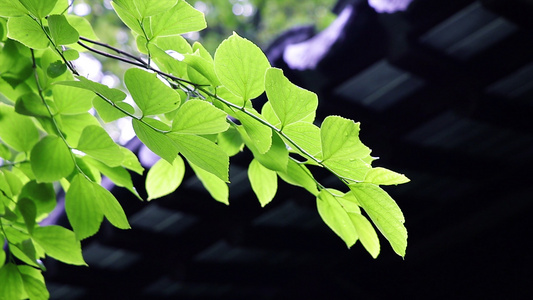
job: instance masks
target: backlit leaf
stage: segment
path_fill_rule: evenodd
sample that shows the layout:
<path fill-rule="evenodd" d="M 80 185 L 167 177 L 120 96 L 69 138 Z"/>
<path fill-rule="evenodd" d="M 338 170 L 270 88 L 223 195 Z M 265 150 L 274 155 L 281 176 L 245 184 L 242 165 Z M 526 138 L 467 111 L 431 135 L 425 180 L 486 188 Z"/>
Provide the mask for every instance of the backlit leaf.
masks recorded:
<path fill-rule="evenodd" d="M 180 133 L 205 134 L 214 134 L 225 131 L 230 126 L 226 120 L 226 113 L 207 102 L 199 100 L 189 100 L 182 105 L 175 116 L 172 126 L 172 131 Z"/>
<path fill-rule="evenodd" d="M 179 1 L 175 6 L 163 13 L 151 18 L 152 37 L 167 36 L 177 35 L 189 32 L 199 31 L 205 28 L 206 26 L 205 18 L 203 13 L 197 10 L 185 1 Z"/>
<path fill-rule="evenodd" d="M 146 190 L 148 194 L 148 200 L 155 199 L 169 194 L 175 191 L 181 183 L 185 173 L 185 167 L 183 159 L 178 155 L 172 164 L 170 164 L 164 160 L 160 160 L 153 165 L 147 173 L 146 182 Z"/>
<path fill-rule="evenodd" d="M 16 113 L 13 107 L 0 103 L 0 139 L 5 143 L 14 149 L 21 152 L 27 152 L 31 150 L 34 145 L 38 142 L 39 136 L 38 130 L 30 118 Z"/>
<path fill-rule="evenodd" d="M 93 158 L 88 156 L 84 156 L 83 160 L 95 168 L 114 183 L 116 186 L 124 187 L 134 194 L 137 198 L 142 199 L 136 190 L 133 184 L 130 173 L 122 167 L 111 167 Z M 139 163 L 139 167 L 141 167 Z"/>
<path fill-rule="evenodd" d="M 216 201 L 229 205 L 229 189 L 227 183 L 222 180 L 218 177 L 211 173 L 206 171 L 203 169 L 194 165 L 193 163 L 189 162 L 189 164 L 192 168 L 198 178 L 209 193 Z"/>
<path fill-rule="evenodd" d="M 323 220 L 346 244 L 350 248 L 357 241 L 357 233 L 347 212 L 343 208 L 332 194 L 325 190 L 321 190 L 317 197 L 317 207 L 320 215 Z"/>
<path fill-rule="evenodd" d="M 250 140 L 250 139 L 245 131 L 244 133 L 242 127 L 237 128 L 241 131 L 241 135 L 247 146 L 252 152 L 255 158 L 264 166 L 271 170 L 284 172 L 286 171 L 289 158 L 288 151 L 285 144 L 277 134 L 272 134 L 272 144 L 269 150 L 265 153 L 261 153 Z"/>
<path fill-rule="evenodd" d="M 0 299 L 21 299 L 24 292 L 24 288 L 22 278 L 18 270 L 16 265 L 12 263 L 8 263 L 0 268 L 0 282 L 2 282 L 2 287 L 0 290 Z"/>
<path fill-rule="evenodd" d="M 104 122 L 108 123 L 127 116 L 124 112 L 119 109 L 115 107 L 107 101 L 99 97 L 93 97 L 92 103 L 94 107 L 98 113 L 98 115 Z M 121 101 L 116 101 L 114 105 L 131 114 L 135 114 L 135 109 L 129 104 L 125 102 Z"/>
<path fill-rule="evenodd" d="M 100 207 L 99 201 L 96 197 L 93 184 L 82 175 L 78 174 L 72 180 L 69 188 L 66 194 L 65 201 L 65 208 L 68 219 L 75 233 L 77 239 L 80 240 L 84 239 L 93 235 L 98 231 L 104 215 Z"/>
<path fill-rule="evenodd" d="M 8 37 L 21 43 L 30 48 L 37 49 L 44 49 L 48 47 L 49 41 L 40 25 L 29 16 L 23 16 L 19 17 L 15 17 L 9 18 L 7 23 L 8 33 Z"/>
<path fill-rule="evenodd" d="M 86 112 L 92 107 L 91 102 L 95 94 L 91 91 L 63 85 L 54 85 L 52 88 L 54 100 L 57 109 L 57 113 L 62 114 L 78 114 Z"/>
<path fill-rule="evenodd" d="M 79 81 L 66 81 L 56 82 L 55 84 L 70 86 L 88 90 L 101 95 L 107 99 L 113 102 L 121 101 L 126 98 L 126 94 L 123 92 L 117 89 L 110 88 L 105 85 L 92 81 L 82 76 L 75 76 Z"/>
<path fill-rule="evenodd" d="M 84 129 L 89 126 L 100 126 L 100 124 L 94 116 L 87 112 L 79 114 L 71 115 L 66 115 L 56 116 L 56 121 L 60 116 L 61 122 L 61 128 L 66 136 L 65 138 L 70 145 L 78 145 L 80 137 Z"/>
<path fill-rule="evenodd" d="M 155 15 L 167 11 L 169 8 L 174 6 L 179 0 L 134 0 L 135 5 L 140 14 L 141 17 L 146 17 Z"/>
<path fill-rule="evenodd" d="M 168 161 L 168 162 L 172 162 L 178 154 L 178 149 L 175 142 L 166 135 L 162 133 L 156 131 L 139 121 L 133 118 L 133 128 L 137 136 L 149 149 L 162 158 Z"/>
<path fill-rule="evenodd" d="M 277 182 L 277 176 L 276 172 L 266 168 L 254 158 L 251 162 L 248 168 L 248 175 L 251 186 L 259 201 L 262 207 L 271 202 L 275 195 L 278 187 Z"/>
<path fill-rule="evenodd" d="M 56 197 L 53 185 L 50 183 L 38 183 L 34 180 L 31 180 L 24 185 L 18 198 L 27 198 L 32 199 L 36 207 L 36 217 L 37 221 L 39 221 L 46 216 L 55 208 L 56 204 Z"/>
<path fill-rule="evenodd" d="M 33 231 L 32 239 L 43 248 L 47 255 L 65 263 L 75 265 L 86 265 L 82 255 L 80 242 L 76 238 L 75 234 L 71 231 L 63 227 L 55 225 L 38 227 Z"/>
<path fill-rule="evenodd" d="M 0 0 L 0 16 L 7 17 L 13 17 L 22 16 L 28 13 L 28 11 L 19 1 L 7 0 Z"/>
<path fill-rule="evenodd" d="M 54 8 L 58 0 L 19 0 L 22 4 L 24 6 L 36 17 L 40 19 L 41 19 L 47 16 Z"/>
<path fill-rule="evenodd" d="M 218 145 L 203 137 L 190 134 L 178 134 L 173 132 L 168 134 L 175 142 L 176 146 L 181 154 L 189 161 L 195 165 L 213 174 L 222 180 L 227 182 L 229 180 L 228 176 L 229 166 L 229 158 L 223 149 L 221 149 Z"/>
<path fill-rule="evenodd" d="M 217 49 L 214 58 L 216 73 L 221 83 L 233 93 L 241 97 L 245 100 L 253 99 L 263 93 L 265 85 L 265 72 L 271 66 L 261 49 L 251 42 L 234 33 L 232 36 L 222 42 Z"/>
<path fill-rule="evenodd" d="M 272 145 L 272 129 L 271 129 L 252 117 L 245 113 L 240 111 L 235 111 L 235 114 L 238 118 L 247 134 L 248 138 L 247 144 L 251 144 L 254 146 L 258 153 L 265 153 L 269 150 Z M 261 118 L 253 109 L 248 109 L 248 112 L 253 114 Z"/>
<path fill-rule="evenodd" d="M 217 139 L 217 143 L 230 157 L 242 151 L 244 144 L 242 137 L 236 129 L 231 126 L 229 129 L 223 132 L 219 133 Z"/>
<path fill-rule="evenodd" d="M 74 162 L 70 150 L 64 142 L 63 140 L 56 136 L 50 135 L 45 137 L 34 146 L 31 152 L 31 164 L 32 170 L 38 182 L 53 182 L 69 175 L 74 169 Z"/>
<path fill-rule="evenodd" d="M 96 159 L 101 161 L 111 167 L 121 166 L 123 154 L 118 145 L 114 142 L 106 131 L 101 127 L 92 125 L 84 128 L 78 144 L 77 149 Z"/>
<path fill-rule="evenodd" d="M 21 214 L 24 220 L 24 221 L 29 233 L 31 234 L 35 225 L 36 213 L 37 211 L 35 203 L 31 200 L 27 198 L 21 198 L 17 203 L 17 207 Z"/>
<path fill-rule="evenodd" d="M 405 219 L 400 209 L 394 200 L 382 189 L 376 185 L 367 183 L 356 183 L 349 185 L 350 189 L 357 199 L 360 204 L 380 231 L 387 239 L 396 253 L 401 256 L 405 256 L 405 251 L 407 244 L 407 232 L 404 225 Z"/>
<path fill-rule="evenodd" d="M 352 213 L 348 213 L 348 214 L 353 223 L 357 233 L 359 239 L 365 248 L 371 255 L 374 259 L 379 255 L 380 250 L 380 246 L 379 239 L 374 229 L 369 221 L 362 215 L 358 213 Z"/>
<path fill-rule="evenodd" d="M 329 159 L 334 160 L 347 160 L 367 157 L 370 153 L 370 149 L 367 147 L 360 141 L 359 136 L 360 125 L 351 120 L 336 116 L 327 116 L 321 126 L 321 134 L 323 158 L 325 160 Z"/>
<path fill-rule="evenodd" d="M 275 68 L 271 68 L 267 70 L 265 80 L 265 87 L 268 98 L 276 114 L 282 122 L 282 127 L 289 124 L 300 121 L 313 122 L 315 117 L 316 110 L 318 106 L 318 99 L 316 94 L 314 93 L 299 87 L 290 82 L 284 75 L 282 70 Z"/>
<path fill-rule="evenodd" d="M 321 152 L 321 148 L 320 129 L 316 125 L 306 122 L 301 121 L 293 123 L 286 125 L 283 129 L 283 133 L 289 137 L 293 141 L 309 154 L 316 157 Z M 305 155 L 292 145 L 288 145 L 295 151 L 305 156 Z"/>
<path fill-rule="evenodd" d="M 158 79 L 155 73 L 151 73 L 137 68 L 133 68 L 126 71 L 124 78 L 125 83 L 132 97 L 145 116 L 150 115 L 155 115 L 169 112 L 179 107 L 181 102 L 179 94 L 169 87 L 165 85 L 162 81 Z"/>
<path fill-rule="evenodd" d="M 183 61 L 190 67 L 200 74 L 209 81 L 209 84 L 215 87 L 221 85 L 219 80 L 215 73 L 214 66 L 213 62 L 203 58 L 195 53 L 196 54 L 184 54 L 184 58 Z M 188 75 L 192 78 L 191 74 Z"/>
<path fill-rule="evenodd" d="M 79 40 L 79 34 L 74 27 L 71 26 L 64 15 L 51 15 L 46 19 L 48 19 L 48 23 L 51 35 L 56 45 L 65 45 L 75 43 Z"/>
<path fill-rule="evenodd" d="M 128 221 L 124 211 L 122 207 L 118 201 L 113 194 L 100 185 L 91 181 L 90 183 L 93 187 L 94 192 L 94 196 L 99 206 L 101 211 L 109 222 L 114 226 L 121 229 L 129 229 L 131 228 Z"/>
<path fill-rule="evenodd" d="M 365 178 L 365 182 L 372 183 L 378 185 L 395 185 L 405 183 L 410 181 L 405 175 L 397 173 L 387 169 L 379 167 L 377 167 L 369 170 Z"/>
<path fill-rule="evenodd" d="M 305 165 L 297 163 L 289 158 L 286 171 L 277 171 L 278 175 L 286 182 L 293 185 L 300 186 L 304 188 L 312 194 L 316 196 L 319 192 L 317 186 L 317 184 L 314 180 L 311 173 Z"/>
<path fill-rule="evenodd" d="M 42 281 L 38 279 L 33 276 L 28 275 L 22 272 L 21 270 L 21 274 L 24 287 L 27 294 L 31 300 L 45 300 L 49 299 L 50 295 L 46 287 L 43 279 Z M 21 269 L 26 266 L 17 266 Z M 36 270 L 31 268 L 29 269 Z"/>
<path fill-rule="evenodd" d="M 143 30 L 139 22 L 141 18 L 139 13 L 133 3 L 133 1 L 128 1 L 116 0 L 111 2 L 112 5 L 115 11 L 124 24 L 136 33 L 143 36 Z"/>

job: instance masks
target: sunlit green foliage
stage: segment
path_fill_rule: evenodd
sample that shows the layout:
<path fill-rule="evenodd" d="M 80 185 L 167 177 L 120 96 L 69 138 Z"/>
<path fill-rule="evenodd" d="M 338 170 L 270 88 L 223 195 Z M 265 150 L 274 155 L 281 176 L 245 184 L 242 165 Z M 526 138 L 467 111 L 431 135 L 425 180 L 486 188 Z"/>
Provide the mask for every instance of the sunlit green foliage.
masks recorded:
<path fill-rule="evenodd" d="M 0 212 L 0 244 L 5 245 L 0 252 L 0 299 L 45 299 L 49 297 L 41 272 L 47 270 L 42 260 L 48 256 L 68 264 L 85 265 L 81 250 L 81 241 L 97 233 L 104 218 L 117 228 L 130 229 L 126 214 L 113 194 L 100 185 L 103 175 L 119 186 L 128 189 L 134 197 L 141 198 L 135 189 L 129 171 L 143 174 L 144 170 L 133 153 L 115 142 L 101 124 L 120 119 L 130 120 L 135 134 L 147 147 L 162 158 L 147 172 L 146 185 L 149 201 L 170 194 L 179 187 L 188 164 L 206 189 L 216 201 L 229 205 L 229 157 L 250 150 L 254 157 L 248 168 L 250 184 L 262 207 L 274 200 L 278 185 L 278 177 L 287 183 L 301 187 L 316 197 L 317 209 L 324 222 L 351 248 L 358 239 L 374 258 L 380 251 L 379 239 L 366 214 L 401 257 L 405 255 L 407 236 L 402 212 L 394 201 L 379 185 L 401 184 L 409 181 L 405 176 L 383 168 L 372 168 L 371 150 L 359 140 L 359 123 L 337 116 L 328 116 L 319 127 L 315 120 L 318 99 L 316 95 L 291 83 L 279 69 L 272 68 L 262 51 L 252 42 L 234 33 L 217 47 L 214 57 L 198 42 L 191 45 L 180 35 L 205 28 L 204 15 L 183 0 L 154 1 L 116 0 L 113 5 L 119 17 L 136 38 L 138 50 L 146 55 L 140 58 L 104 43 L 97 42 L 90 24 L 81 17 L 66 15 L 68 4 L 65 0 L 0 1 L 0 37 L 0 94 Z M 130 68 L 124 73 L 124 84 L 134 103 L 126 103 L 126 93 L 82 76 L 72 62 L 82 50 L 97 53 L 109 59 L 121 61 Z M 72 230 L 56 225 L 41 227 L 40 223 L 56 206 L 55 187 L 66 191 L 65 208 Z M 323 168 L 335 176 L 344 186 L 344 192 L 326 187 L 313 176 L 315 168 Z M 268 101 L 261 109 L 255 108 L 254 99 L 266 92 Z M 181 55 L 180 59 L 171 56 L 169 50 Z M 93 49 L 96 42 L 106 51 Z M 298 153 L 301 160 L 294 159 L 291 153 Z"/>

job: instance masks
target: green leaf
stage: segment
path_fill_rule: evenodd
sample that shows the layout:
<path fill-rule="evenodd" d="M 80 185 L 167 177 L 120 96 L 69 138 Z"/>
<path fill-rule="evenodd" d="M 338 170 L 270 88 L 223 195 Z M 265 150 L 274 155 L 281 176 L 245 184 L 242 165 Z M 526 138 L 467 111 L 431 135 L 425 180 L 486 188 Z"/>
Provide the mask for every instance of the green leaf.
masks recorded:
<path fill-rule="evenodd" d="M 53 182 L 69 175 L 74 169 L 74 163 L 69 149 L 62 139 L 52 135 L 48 135 L 36 144 L 31 151 L 31 164 L 32 170 L 38 182 Z"/>
<path fill-rule="evenodd" d="M 221 85 L 219 80 L 215 73 L 214 66 L 213 62 L 211 62 L 195 53 L 196 54 L 184 54 L 184 57 L 183 61 L 190 67 L 197 72 L 203 77 L 207 79 L 209 84 L 215 87 Z M 188 75 L 192 78 L 191 74 Z"/>
<path fill-rule="evenodd" d="M 1 143 L 0 144 L 0 158 L 4 159 L 5 160 L 11 160 L 11 156 L 12 156 L 11 152 L 7 146 L 5 144 Z"/>
<path fill-rule="evenodd" d="M 181 100 L 179 94 L 169 87 L 165 85 L 162 81 L 158 79 L 155 73 L 151 73 L 137 68 L 132 68 L 127 70 L 124 76 L 124 80 L 127 87 L 136 103 L 143 113 L 144 116 L 151 115 L 155 115 L 169 112 L 179 107 Z"/>
<path fill-rule="evenodd" d="M 338 175 L 350 180 L 359 181 L 363 181 L 366 174 L 371 167 L 365 160 L 370 156 L 370 149 L 364 145 L 359 139 L 359 124 L 347 119 L 337 116 L 328 116 L 321 125 L 321 139 L 323 160 L 323 164 L 330 168 Z"/>
<path fill-rule="evenodd" d="M 183 159 L 178 155 L 172 164 L 170 164 L 164 160 L 160 160 L 151 167 L 147 174 L 145 185 L 148 196 L 148 200 L 156 199 L 169 194 L 175 191 L 181 183 L 185 173 L 185 167 Z"/>
<path fill-rule="evenodd" d="M 362 215 L 358 213 L 352 213 L 348 213 L 348 214 L 356 230 L 359 239 L 365 248 L 371 255 L 374 259 L 379 255 L 380 250 L 380 246 L 379 239 L 374 229 L 369 221 Z"/>
<path fill-rule="evenodd" d="M 66 45 L 70 44 L 75 43 L 79 40 L 79 34 L 75 28 L 71 26 L 64 15 L 51 15 L 47 18 L 51 36 L 57 46 L 60 45 Z"/>
<path fill-rule="evenodd" d="M 258 199 L 262 207 L 271 202 L 275 195 L 278 187 L 277 182 L 277 176 L 276 172 L 266 168 L 254 158 L 251 162 L 248 168 L 248 175 L 252 188 Z"/>
<path fill-rule="evenodd" d="M 162 13 L 166 11 L 175 6 L 178 0 L 134 0 L 134 3 L 139 13 L 142 18 Z"/>
<path fill-rule="evenodd" d="M 138 158 L 137 157 L 132 151 L 124 147 L 120 147 L 121 151 L 123 152 L 124 158 L 122 164 L 122 166 L 137 173 L 137 174 L 142 175 L 144 170 L 144 169 L 141 165 Z"/>
<path fill-rule="evenodd" d="M 49 299 L 50 295 L 45 285 L 44 280 L 40 272 L 39 272 L 33 268 L 26 266 L 20 265 L 22 266 L 18 266 L 20 272 L 22 277 L 24 288 L 28 296 L 32 300 L 45 300 Z M 34 273 L 37 271 L 38 275 Z"/>
<path fill-rule="evenodd" d="M 214 59 L 216 73 L 221 83 L 233 93 L 241 97 L 245 100 L 253 99 L 263 93 L 265 85 L 265 72 L 271 66 L 261 49 L 247 39 L 242 38 L 234 32 L 233 35 L 221 43 L 216 51 Z"/>
<path fill-rule="evenodd" d="M 98 121 L 94 116 L 87 112 L 82 114 L 70 115 L 55 115 L 56 122 L 60 124 L 60 127 L 66 140 L 69 145 L 77 145 L 79 141 L 82 132 L 85 127 L 93 125 L 98 126 L 101 124 Z M 56 130 L 53 124 L 49 124 L 52 129 L 47 131 L 52 134 L 56 134 Z"/>
<path fill-rule="evenodd" d="M 75 28 L 79 35 L 92 40 L 98 40 L 98 38 L 94 32 L 94 31 L 89 21 L 83 17 L 72 14 L 67 14 L 69 15 L 66 15 L 67 20 L 70 25 Z M 87 51 L 86 49 L 78 45 L 69 45 L 70 48 L 74 48 L 79 51 Z"/>
<path fill-rule="evenodd" d="M 73 232 L 60 226 L 54 225 L 49 226 L 37 227 L 34 231 L 32 237 L 33 241 L 40 245 L 48 255 L 58 260 L 68 264 L 77 265 L 86 265 L 85 261 L 83 260 L 80 243 Z"/>
<path fill-rule="evenodd" d="M 245 113 L 241 111 L 235 111 L 235 113 L 242 125 L 248 137 L 247 145 L 251 144 L 256 149 L 258 153 L 265 153 L 269 150 L 272 145 L 272 130 L 254 118 Z M 248 112 L 255 115 L 259 118 L 262 118 L 252 109 L 247 109 Z"/>
<path fill-rule="evenodd" d="M 189 164 L 192 168 L 198 178 L 214 200 L 229 205 L 229 189 L 227 183 L 222 180 L 218 177 L 209 172 L 206 171 L 201 168 L 196 166 L 189 161 Z"/>
<path fill-rule="evenodd" d="M 265 87 L 267 96 L 276 114 L 282 123 L 282 128 L 289 124 L 300 121 L 304 121 L 312 123 L 314 121 L 316 110 L 318 106 L 318 96 L 314 93 L 299 87 L 290 82 L 284 75 L 282 70 L 275 68 L 271 68 L 266 71 L 265 80 Z"/>
<path fill-rule="evenodd" d="M 334 196 L 329 192 L 325 190 L 321 190 L 317 197 L 317 207 L 320 215 L 323 220 L 346 244 L 349 248 L 354 245 L 357 239 L 357 233 L 348 214 Z"/>
<path fill-rule="evenodd" d="M 83 160 L 95 168 L 114 183 L 116 186 L 124 187 L 134 194 L 137 198 L 142 199 L 136 190 L 133 184 L 130 173 L 122 167 L 111 167 L 95 159 L 88 156 L 84 156 Z"/>
<path fill-rule="evenodd" d="M 7 23 L 8 33 L 8 37 L 21 43 L 30 48 L 37 49 L 45 49 L 49 46 L 49 41 L 45 34 L 43 30 L 38 23 L 29 16 L 23 16 L 19 17 L 15 17 L 9 18 Z"/>
<path fill-rule="evenodd" d="M 91 91 L 97 94 L 101 95 L 105 98 L 113 102 L 123 101 L 126 97 L 125 93 L 117 89 L 110 88 L 104 85 L 90 80 L 82 76 L 75 76 L 78 81 L 68 81 L 56 82 L 56 84 L 75 87 Z"/>
<path fill-rule="evenodd" d="M 93 186 L 94 196 L 99 206 L 101 211 L 105 216 L 108 221 L 114 226 L 121 229 L 129 229 L 131 228 L 128 221 L 124 211 L 122 207 L 114 195 L 103 187 L 98 184 L 93 182 L 88 182 Z"/>
<path fill-rule="evenodd" d="M 68 219 L 75 233 L 77 239 L 80 240 L 84 239 L 93 235 L 99 230 L 104 215 L 100 207 L 99 201 L 96 197 L 93 184 L 81 175 L 77 174 L 72 180 L 69 188 L 66 194 L 65 201 L 65 208 Z"/>
<path fill-rule="evenodd" d="M 167 135 L 175 142 L 176 146 L 181 154 L 189 161 L 201 168 L 213 174 L 222 180 L 227 182 L 229 180 L 228 176 L 229 168 L 229 158 L 223 149 L 211 141 L 203 137 L 190 134 L 180 134 L 172 132 Z"/>
<path fill-rule="evenodd" d="M 139 35 L 143 35 L 143 30 L 139 22 L 141 18 L 139 13 L 134 6 L 132 1 L 126 1 L 116 0 L 111 2 L 112 6 L 119 17 L 126 26 Z"/>
<path fill-rule="evenodd" d="M 46 70 L 47 74 L 50 78 L 56 78 L 62 75 L 66 72 L 67 68 L 66 63 L 65 65 L 62 61 L 58 60 L 50 64 Z"/>
<path fill-rule="evenodd" d="M 38 262 L 36 254 L 36 250 L 31 240 L 31 239 L 28 238 L 22 242 L 12 246 L 10 249 L 11 250 L 13 255 L 23 262 L 29 265 L 39 268 L 40 266 Z"/>
<path fill-rule="evenodd" d="M 0 290 L 0 299 L 4 299 L 8 300 L 13 299 L 21 299 L 24 292 L 24 287 L 23 283 L 22 278 L 18 270 L 16 265 L 12 263 L 9 263 L 0 268 L 0 282 L 2 282 L 2 287 Z"/>
<path fill-rule="evenodd" d="M 31 200 L 27 198 L 20 198 L 17 203 L 17 207 L 21 214 L 24 220 L 24 221 L 29 233 L 31 234 L 36 223 L 36 217 L 37 209 L 35 203 Z"/>
<path fill-rule="evenodd" d="M 129 104 L 122 101 L 118 101 L 114 103 L 115 106 L 99 97 L 93 97 L 92 103 L 94 107 L 98 113 L 99 117 L 106 123 L 108 123 L 127 116 L 126 114 L 114 106 L 119 107 L 125 111 L 133 115 L 135 113 L 135 109 Z"/>
<path fill-rule="evenodd" d="M 316 157 L 321 153 L 321 146 L 320 129 L 315 125 L 311 123 L 305 122 L 300 121 L 286 125 L 283 129 L 283 133 L 303 149 L 309 154 Z M 294 146 L 290 145 L 293 150 L 308 158 L 297 149 Z"/>
<path fill-rule="evenodd" d="M 198 31 L 205 29 L 207 25 L 203 13 L 195 9 L 185 1 L 179 1 L 175 6 L 163 13 L 151 18 L 152 37 L 148 38 L 156 37 L 178 35 L 189 32 Z"/>
<path fill-rule="evenodd" d="M 39 19 L 42 19 L 48 15 L 54 8 L 58 0 L 19 0 L 21 4 L 27 8 L 29 12 Z"/>
<path fill-rule="evenodd" d="M 100 126 L 91 125 L 84 128 L 78 143 L 77 149 L 87 154 L 111 167 L 120 166 L 124 157 L 122 152 L 119 147 L 111 138 L 107 132 Z"/>
<path fill-rule="evenodd" d="M 410 181 L 405 175 L 397 173 L 387 169 L 379 167 L 377 167 L 369 170 L 365 177 L 364 181 L 378 185 L 395 185 L 405 183 Z"/>
<path fill-rule="evenodd" d="M 226 113 L 207 102 L 199 100 L 189 100 L 182 105 L 175 116 L 172 126 L 172 131 L 179 133 L 204 134 L 216 134 L 227 130 L 229 126 L 228 122 L 226 120 Z"/>
<path fill-rule="evenodd" d="M 7 0 L 0 0 L 0 16 L 7 17 L 14 17 L 26 15 L 28 11 L 19 1 Z"/>
<path fill-rule="evenodd" d="M 24 185 L 19 196 L 20 199 L 24 198 L 28 198 L 32 200 L 36 207 L 36 220 L 39 221 L 43 219 L 46 216 L 55 208 L 56 204 L 56 196 L 53 185 L 50 183 L 38 183 L 34 180 L 31 180 Z"/>
<path fill-rule="evenodd" d="M 75 87 L 62 85 L 54 85 L 52 88 L 53 95 L 55 104 L 57 109 L 56 113 L 61 114 L 80 114 L 88 111 L 92 106 L 92 100 L 94 97 L 94 92 L 87 90 L 81 90 Z"/>
<path fill-rule="evenodd" d="M 242 127 L 238 128 L 241 133 L 241 135 L 247 146 L 252 152 L 255 158 L 264 166 L 274 171 L 279 171 L 284 172 L 287 170 L 287 166 L 289 158 L 288 151 L 285 144 L 277 134 L 272 134 L 272 145 L 269 150 L 265 153 L 261 153 L 250 140 L 246 132 L 243 132 Z"/>
<path fill-rule="evenodd" d="M 0 103 L 0 139 L 5 143 L 14 149 L 21 152 L 29 152 L 38 141 L 39 137 L 38 131 L 31 118 L 17 114 L 13 107 Z"/>
<path fill-rule="evenodd" d="M 217 143 L 230 157 L 242 151 L 244 144 L 242 137 L 236 129 L 231 127 L 225 131 L 218 134 L 217 139 Z"/>
<path fill-rule="evenodd" d="M 382 189 L 374 184 L 364 183 L 349 184 L 350 189 L 355 196 L 362 207 L 370 217 L 379 230 L 387 239 L 396 253 L 404 258 L 407 244 L 407 232 L 404 225 L 405 219 L 400 209 L 394 200 Z"/>
<path fill-rule="evenodd" d="M 313 178 L 314 178 L 311 173 L 305 165 L 296 162 L 292 160 L 288 160 L 287 169 L 286 171 L 277 171 L 278 175 L 287 183 L 305 188 L 308 191 L 315 196 L 317 196 L 319 192 L 317 186 L 317 184 Z"/>
<path fill-rule="evenodd" d="M 360 124 L 348 119 L 337 116 L 327 116 L 321 126 L 321 135 L 323 160 L 347 160 L 359 158 L 364 158 L 370 155 L 370 149 L 364 145 L 362 143 L 359 138 Z"/>
<path fill-rule="evenodd" d="M 73 61 L 79 58 L 79 52 L 77 50 L 73 49 L 68 49 L 64 51 L 63 50 L 63 55 L 67 61 Z"/>
<path fill-rule="evenodd" d="M 139 121 L 133 118 L 132 122 L 133 128 L 138 138 L 152 151 L 159 156 L 164 159 L 168 162 L 173 162 L 179 152 L 176 143 L 166 135 L 160 132 L 156 131 Z"/>

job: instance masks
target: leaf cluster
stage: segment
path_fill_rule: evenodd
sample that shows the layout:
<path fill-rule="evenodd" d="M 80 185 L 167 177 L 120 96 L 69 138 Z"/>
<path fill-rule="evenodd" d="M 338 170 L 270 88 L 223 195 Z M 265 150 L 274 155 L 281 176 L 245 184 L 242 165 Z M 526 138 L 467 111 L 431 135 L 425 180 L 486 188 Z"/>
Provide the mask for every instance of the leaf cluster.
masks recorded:
<path fill-rule="evenodd" d="M 220 43 L 213 57 L 200 43 L 189 44 L 181 34 L 206 28 L 204 15 L 182 0 L 114 0 L 112 4 L 118 16 L 136 37 L 140 58 L 95 40 L 91 25 L 83 18 L 67 14 L 67 0 L 0 0 L 0 89 L 2 97 L 0 109 L 0 243 L 7 245 L 7 251 L 0 249 L 0 299 L 45 299 L 49 297 L 41 272 L 47 269 L 41 260 L 48 256 L 69 264 L 84 265 L 80 241 L 97 233 L 104 218 L 119 229 L 131 228 L 118 200 L 100 184 L 103 175 L 140 198 L 131 180 L 130 171 L 143 175 L 144 170 L 134 153 L 114 142 L 102 125 L 123 118 L 129 119 L 138 138 L 161 159 L 146 173 L 146 188 L 149 200 L 165 196 L 175 191 L 181 183 L 188 163 L 213 199 L 229 205 L 229 158 L 247 149 L 254 155 L 248 169 L 248 178 L 261 206 L 267 205 L 275 196 L 278 186 L 278 178 L 290 184 L 302 187 L 316 198 L 318 212 L 326 224 L 351 248 L 358 239 L 374 258 L 380 251 L 379 241 L 373 223 L 400 256 L 404 256 L 407 240 L 403 215 L 396 203 L 380 186 L 408 182 L 405 176 L 386 169 L 372 166 L 371 150 L 359 140 L 359 123 L 339 116 L 328 116 L 319 125 L 315 118 L 318 102 L 317 95 L 291 83 L 280 69 L 272 68 L 264 54 L 255 44 L 235 33 Z M 80 76 L 73 62 L 81 51 L 89 51 L 133 65 L 124 75 L 124 83 L 134 103 L 125 101 L 126 93 Z M 56 190 L 59 186 L 66 192 L 65 208 L 72 230 L 57 225 L 43 226 L 39 224 L 56 206 Z M 324 187 L 313 175 L 313 168 L 323 168 L 335 175 L 346 187 L 345 192 Z M 265 92 L 268 100 L 259 110 L 254 105 L 254 100 Z M 95 49 L 94 45 L 104 46 L 109 52 Z M 304 161 L 295 160 L 291 154 L 298 154 Z"/>

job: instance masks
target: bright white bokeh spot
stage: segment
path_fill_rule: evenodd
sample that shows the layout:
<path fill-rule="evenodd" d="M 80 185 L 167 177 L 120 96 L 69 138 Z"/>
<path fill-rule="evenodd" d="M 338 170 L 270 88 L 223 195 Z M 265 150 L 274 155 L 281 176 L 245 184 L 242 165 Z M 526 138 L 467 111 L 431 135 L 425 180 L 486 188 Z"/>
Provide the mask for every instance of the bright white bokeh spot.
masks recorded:
<path fill-rule="evenodd" d="M 239 16 L 243 14 L 244 12 L 244 7 L 243 5 L 239 3 L 235 3 L 232 8 L 232 10 L 233 14 Z"/>
<path fill-rule="evenodd" d="M 88 4 L 84 3 L 74 4 L 73 10 L 74 14 L 78 15 L 79 16 L 85 16 L 91 13 L 91 6 Z"/>
<path fill-rule="evenodd" d="M 135 137 L 135 133 L 132 127 L 132 122 L 130 118 L 121 118 L 116 121 L 117 125 L 117 126 L 120 130 L 117 138 L 116 139 L 119 143 L 123 145 L 134 137 Z"/>
<path fill-rule="evenodd" d="M 248 17 L 252 16 L 254 12 L 253 4 L 247 3 L 243 5 L 243 16 Z"/>
<path fill-rule="evenodd" d="M 196 1 L 194 5 L 195 9 L 196 9 L 203 13 L 207 15 L 209 12 L 209 6 L 205 3 L 201 1 Z"/>
<path fill-rule="evenodd" d="M 101 83 L 111 88 L 113 88 L 117 87 L 119 82 L 119 78 L 116 75 L 112 74 L 106 74 L 101 78 L 100 83 Z"/>
<path fill-rule="evenodd" d="M 75 66 L 78 71 L 82 76 L 86 77 L 90 80 L 95 81 L 99 83 L 103 76 L 102 71 L 102 65 L 100 61 L 95 58 L 91 55 L 83 52 L 81 52 L 79 58 L 74 61 Z"/>
<path fill-rule="evenodd" d="M 200 36 L 199 32 L 190 32 L 183 35 L 183 36 L 188 39 L 193 41 L 197 41 L 200 37 Z"/>
<path fill-rule="evenodd" d="M 113 8 L 111 4 L 111 0 L 104 0 L 103 3 L 104 7 L 109 10 L 113 10 Z"/>
<path fill-rule="evenodd" d="M 123 30 L 118 30 L 115 35 L 117 42 L 121 44 L 126 44 L 128 42 L 129 38 L 129 36 L 127 32 Z"/>
<path fill-rule="evenodd" d="M 406 10 L 406 9 L 412 1 L 413 0 L 369 0 L 368 2 L 370 6 L 374 8 L 376 12 L 381 13 L 393 13 L 398 11 L 402 11 Z"/>

